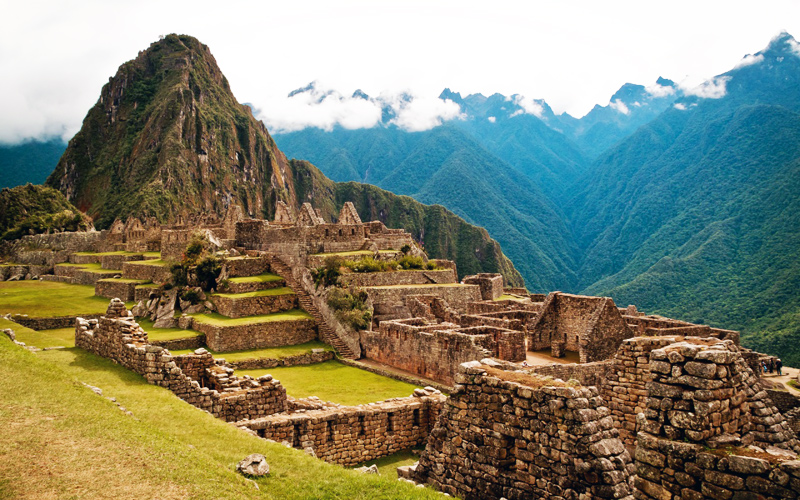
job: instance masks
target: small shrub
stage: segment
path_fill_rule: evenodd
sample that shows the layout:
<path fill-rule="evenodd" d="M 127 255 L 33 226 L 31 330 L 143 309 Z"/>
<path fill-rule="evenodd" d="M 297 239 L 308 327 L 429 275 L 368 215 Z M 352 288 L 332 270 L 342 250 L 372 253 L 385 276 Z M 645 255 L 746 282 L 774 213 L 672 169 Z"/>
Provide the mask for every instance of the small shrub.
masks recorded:
<path fill-rule="evenodd" d="M 194 305 L 199 303 L 201 301 L 200 294 L 194 289 L 184 291 L 181 295 L 181 299 L 189 302 Z"/>
<path fill-rule="evenodd" d="M 341 322 L 350 326 L 354 329 L 365 329 L 369 327 L 372 318 L 372 314 L 367 305 L 368 294 L 363 290 L 355 289 L 350 290 L 336 287 L 331 289 L 328 294 L 327 303 L 334 311 L 336 318 Z"/>
<path fill-rule="evenodd" d="M 216 287 L 216 280 L 220 275 L 222 268 L 222 261 L 215 255 L 211 254 L 201 258 L 196 267 L 195 272 L 199 286 L 205 291 L 209 291 Z"/>
<path fill-rule="evenodd" d="M 172 284 L 176 286 L 187 286 L 189 277 L 189 268 L 188 264 L 184 263 L 175 263 L 171 265 L 170 269 L 172 276 Z"/>
<path fill-rule="evenodd" d="M 377 260 L 370 256 L 360 259 L 359 261 L 348 263 L 347 267 L 353 271 L 358 273 L 381 272 L 386 269 L 385 263 Z"/>
<path fill-rule="evenodd" d="M 339 277 L 341 274 L 341 267 L 343 267 L 345 261 L 340 257 L 332 256 L 326 258 L 322 267 L 317 268 L 311 271 L 312 276 L 316 289 L 321 285 L 325 288 L 337 285 Z"/>
<path fill-rule="evenodd" d="M 425 269 L 425 263 L 422 257 L 416 256 L 412 256 L 406 255 L 398 260 L 399 267 L 406 269 Z"/>
<path fill-rule="evenodd" d="M 408 254 L 411 250 L 411 246 L 407 244 L 406 244 L 402 246 L 400 250 L 403 254 Z"/>

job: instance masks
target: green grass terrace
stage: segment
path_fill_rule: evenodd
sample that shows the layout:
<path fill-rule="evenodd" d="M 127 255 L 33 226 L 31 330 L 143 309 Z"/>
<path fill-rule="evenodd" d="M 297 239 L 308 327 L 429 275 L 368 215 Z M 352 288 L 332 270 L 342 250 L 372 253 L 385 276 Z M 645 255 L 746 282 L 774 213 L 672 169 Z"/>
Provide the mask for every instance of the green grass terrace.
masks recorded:
<path fill-rule="evenodd" d="M 223 358 L 227 361 L 232 362 L 254 359 L 281 359 L 294 356 L 311 353 L 312 349 L 323 349 L 327 351 L 333 351 L 332 347 L 320 341 L 312 341 L 307 343 L 289 346 L 232 351 L 218 353 L 207 348 L 216 358 Z M 178 355 L 191 353 L 195 350 L 185 349 L 183 350 L 170 350 L 171 354 Z"/>
<path fill-rule="evenodd" d="M 411 396 L 417 386 L 348 366 L 337 361 L 327 361 L 327 362 L 309 365 L 250 370 L 236 370 L 236 376 L 249 375 L 254 377 L 269 374 L 280 381 L 287 390 L 287 394 L 297 398 L 316 396 L 323 400 L 329 401 L 344 405 L 356 405 L 380 401 L 392 398 Z M 232 360 L 226 353 L 225 360 Z"/>
<path fill-rule="evenodd" d="M 211 296 L 216 296 L 234 299 L 268 296 L 289 295 L 296 293 L 291 288 L 287 287 L 279 287 L 270 289 L 257 291 L 240 293 L 216 293 Z"/>
<path fill-rule="evenodd" d="M 238 326 L 264 323 L 274 321 L 287 321 L 313 319 L 311 315 L 304 311 L 299 309 L 293 309 L 288 311 L 277 313 L 244 317 L 240 318 L 231 318 L 215 313 L 203 313 L 191 314 L 195 321 L 201 323 L 216 326 Z"/>
<path fill-rule="evenodd" d="M 21 314 L 37 318 L 43 318 L 67 316 L 75 316 L 104 313 L 107 309 L 109 304 L 109 299 L 94 295 L 94 286 L 34 280 L 28 281 L 0 282 L 0 315 L 11 314 Z M 135 304 L 129 303 L 125 305 L 130 308 Z"/>
<path fill-rule="evenodd" d="M 375 251 L 365 250 L 355 250 L 357 251 L 333 252 L 313 254 L 311 256 L 322 257 L 331 257 L 329 256 L 346 258 L 348 257 L 371 256 L 375 254 Z M 399 250 L 379 250 L 378 253 L 387 254 L 396 254 Z"/>
<path fill-rule="evenodd" d="M 271 282 L 280 281 L 284 279 L 280 276 L 273 274 L 267 273 L 261 275 L 242 277 L 229 278 L 228 281 L 232 283 L 250 283 Z"/>

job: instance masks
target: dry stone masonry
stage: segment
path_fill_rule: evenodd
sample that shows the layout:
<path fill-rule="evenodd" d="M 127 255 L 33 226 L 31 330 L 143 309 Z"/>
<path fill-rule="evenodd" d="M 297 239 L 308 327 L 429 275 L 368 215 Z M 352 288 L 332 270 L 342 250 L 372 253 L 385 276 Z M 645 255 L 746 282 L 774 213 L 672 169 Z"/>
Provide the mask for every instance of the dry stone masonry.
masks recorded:
<path fill-rule="evenodd" d="M 552 385 L 538 376 L 501 369 L 488 360 L 483 363 L 475 361 L 463 364 L 456 380 L 459 385 L 447 401 L 418 464 L 400 473 L 417 481 L 431 484 L 439 490 L 464 499 L 505 498 L 509 499 L 546 498 L 554 499 L 631 498 L 633 465 L 629 454 L 619 439 L 609 412 L 596 387 Z"/>
<path fill-rule="evenodd" d="M 256 418 L 286 410 L 286 392 L 279 382 L 267 375 L 256 379 L 248 377 L 240 378 L 233 376 L 233 369 L 214 360 L 210 353 L 200 350 L 191 355 L 174 356 L 166 349 L 149 343 L 147 335 L 136 322 L 119 299 L 113 299 L 105 315 L 98 320 L 85 320 L 79 317 L 76 322 L 75 339 L 76 346 L 98 355 L 108 358 L 141 375 L 150 383 L 168 388 L 182 399 L 220 418 L 230 422 L 252 418 Z"/>

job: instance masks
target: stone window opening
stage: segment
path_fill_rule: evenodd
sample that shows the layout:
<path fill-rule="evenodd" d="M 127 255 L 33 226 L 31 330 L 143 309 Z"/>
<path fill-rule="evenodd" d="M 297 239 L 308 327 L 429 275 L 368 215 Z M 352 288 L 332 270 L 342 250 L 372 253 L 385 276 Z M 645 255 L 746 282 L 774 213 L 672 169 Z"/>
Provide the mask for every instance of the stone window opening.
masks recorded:
<path fill-rule="evenodd" d="M 359 431 L 358 435 L 361 437 L 365 436 L 365 418 L 363 415 L 359 416 L 358 417 L 358 421 Z"/>
<path fill-rule="evenodd" d="M 329 442 L 333 442 L 334 440 L 334 432 L 333 421 L 329 419 L 326 423 L 327 431 L 327 441 Z"/>
<path fill-rule="evenodd" d="M 413 427 L 420 427 L 421 423 L 420 413 L 420 409 L 414 409 L 413 412 Z"/>
<path fill-rule="evenodd" d="M 343 233 L 342 229 L 339 229 L 338 231 L 338 235 L 341 236 L 343 235 Z"/>
<path fill-rule="evenodd" d="M 327 227 L 325 230 L 325 236 L 328 237 L 329 235 L 329 230 Z"/>
<path fill-rule="evenodd" d="M 387 433 L 391 434 L 395 432 L 394 425 L 395 425 L 394 418 L 394 413 L 391 412 L 387 414 Z"/>
<path fill-rule="evenodd" d="M 301 446 L 300 435 L 300 424 L 295 424 L 293 427 L 293 437 L 292 446 L 295 448 L 300 448 Z"/>
<path fill-rule="evenodd" d="M 516 443 L 513 437 L 504 436 L 502 439 L 503 443 L 499 452 L 499 457 L 500 459 L 499 464 L 502 471 L 508 471 L 512 472 L 516 470 Z"/>
<path fill-rule="evenodd" d="M 355 235 L 355 228 L 352 228 L 351 231 L 351 235 Z"/>

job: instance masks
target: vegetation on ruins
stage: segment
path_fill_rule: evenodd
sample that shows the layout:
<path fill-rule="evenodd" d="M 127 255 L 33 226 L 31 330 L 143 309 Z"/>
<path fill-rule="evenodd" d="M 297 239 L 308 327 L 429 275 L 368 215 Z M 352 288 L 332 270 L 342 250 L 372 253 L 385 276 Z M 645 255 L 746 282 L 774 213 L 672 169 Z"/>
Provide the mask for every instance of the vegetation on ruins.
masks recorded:
<path fill-rule="evenodd" d="M 405 255 L 399 259 L 383 260 L 376 259 L 370 255 L 362 257 L 358 260 L 351 260 L 337 255 L 324 258 L 323 266 L 311 270 L 313 280 L 316 286 L 330 287 L 338 284 L 338 278 L 344 273 L 350 272 L 359 273 L 386 272 L 405 270 L 435 270 L 439 269 L 433 261 L 426 262 L 421 256 Z"/>
<path fill-rule="evenodd" d="M 173 263 L 170 268 L 173 280 L 172 284 L 179 287 L 194 286 L 199 286 L 202 290 L 208 292 L 217 287 L 216 281 L 222 270 L 222 259 L 213 253 L 207 237 L 202 234 L 194 234 L 188 244 L 180 263 Z M 183 290 L 182 298 L 195 304 L 200 301 L 199 293 L 194 290 Z"/>
<path fill-rule="evenodd" d="M 0 191 L 0 239 L 5 240 L 16 239 L 29 234 L 37 234 L 56 231 L 72 231 L 87 230 L 91 225 L 91 220 L 83 214 L 74 206 L 57 190 L 47 187 L 28 184 L 9 189 L 5 188 Z"/>
<path fill-rule="evenodd" d="M 341 322 L 351 327 L 355 330 L 362 330 L 368 327 L 372 318 L 372 313 L 371 309 L 368 305 L 368 296 L 366 292 L 357 288 L 353 288 L 331 287 L 328 291 L 327 300 L 327 304 L 332 308 L 337 319 Z"/>

